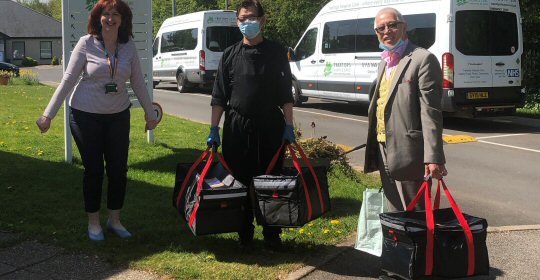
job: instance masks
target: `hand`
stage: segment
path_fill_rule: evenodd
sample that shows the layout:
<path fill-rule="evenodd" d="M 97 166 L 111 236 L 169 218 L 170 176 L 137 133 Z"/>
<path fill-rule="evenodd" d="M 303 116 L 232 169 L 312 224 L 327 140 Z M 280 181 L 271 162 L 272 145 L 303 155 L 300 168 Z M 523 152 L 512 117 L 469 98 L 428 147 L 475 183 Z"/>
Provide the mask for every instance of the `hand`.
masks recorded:
<path fill-rule="evenodd" d="M 290 145 L 291 144 L 296 142 L 295 137 L 294 129 L 293 125 L 287 124 L 283 133 L 283 141 L 287 141 Z"/>
<path fill-rule="evenodd" d="M 45 116 L 42 116 L 36 120 L 36 124 L 42 133 L 44 133 L 48 131 L 51 125 L 51 120 L 50 118 Z"/>
<path fill-rule="evenodd" d="M 158 124 L 157 120 L 149 120 L 151 121 L 146 121 L 146 128 L 147 130 L 151 130 L 155 129 L 155 126 L 156 128 Z"/>
<path fill-rule="evenodd" d="M 218 126 L 214 126 L 210 128 L 210 133 L 207 139 L 207 145 L 210 146 L 215 146 L 216 148 L 220 146 L 220 141 L 219 128 Z"/>
<path fill-rule="evenodd" d="M 425 176 L 430 175 L 432 178 L 440 180 L 442 177 L 447 175 L 448 173 L 448 171 L 446 169 L 444 164 L 438 164 L 430 163 L 425 165 Z"/>

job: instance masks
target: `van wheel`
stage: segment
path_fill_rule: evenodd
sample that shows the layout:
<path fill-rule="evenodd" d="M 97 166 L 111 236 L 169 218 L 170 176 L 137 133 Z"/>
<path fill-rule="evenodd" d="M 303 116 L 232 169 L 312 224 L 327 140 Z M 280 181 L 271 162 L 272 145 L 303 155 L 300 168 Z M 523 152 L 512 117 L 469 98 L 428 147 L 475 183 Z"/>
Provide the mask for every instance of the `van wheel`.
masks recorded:
<path fill-rule="evenodd" d="M 156 87 L 159 83 L 159 81 L 153 81 L 153 88 L 157 88 Z"/>
<path fill-rule="evenodd" d="M 180 72 L 179 72 L 176 79 L 177 81 L 177 86 L 178 90 L 180 93 L 184 93 L 187 92 L 188 88 L 188 83 L 184 73 Z"/>
<path fill-rule="evenodd" d="M 304 102 L 308 100 L 307 97 L 305 97 L 301 96 L 300 88 L 297 81 L 293 80 L 292 83 L 292 91 L 294 102 L 294 106 L 301 106 L 302 104 L 302 102 Z"/>

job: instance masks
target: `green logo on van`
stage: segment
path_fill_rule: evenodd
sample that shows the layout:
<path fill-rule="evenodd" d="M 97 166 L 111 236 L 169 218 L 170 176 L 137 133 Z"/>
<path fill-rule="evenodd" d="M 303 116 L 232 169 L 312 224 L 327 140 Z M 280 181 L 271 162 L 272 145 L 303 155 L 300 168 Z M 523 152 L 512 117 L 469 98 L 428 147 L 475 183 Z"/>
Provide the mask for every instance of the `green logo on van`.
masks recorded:
<path fill-rule="evenodd" d="M 468 1 L 466 0 L 458 0 L 457 3 L 458 6 L 461 6 L 467 4 Z"/>
<path fill-rule="evenodd" d="M 214 22 L 214 18 L 213 17 L 209 17 L 207 21 L 208 25 L 209 24 Z"/>
<path fill-rule="evenodd" d="M 324 69 L 324 76 L 329 76 L 332 72 L 333 64 L 331 62 L 327 62 Z"/>

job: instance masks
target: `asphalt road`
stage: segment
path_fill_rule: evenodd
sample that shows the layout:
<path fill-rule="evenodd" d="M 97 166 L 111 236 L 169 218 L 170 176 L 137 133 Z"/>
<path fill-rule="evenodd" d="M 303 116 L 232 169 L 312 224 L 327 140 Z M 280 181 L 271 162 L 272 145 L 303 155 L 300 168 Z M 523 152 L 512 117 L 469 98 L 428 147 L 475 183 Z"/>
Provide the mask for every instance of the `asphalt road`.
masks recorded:
<path fill-rule="evenodd" d="M 444 135 L 467 135 L 476 137 L 477 141 L 473 142 L 444 145 L 449 174 L 445 180 L 452 193 L 464 212 L 486 218 L 491 226 L 525 225 L 540 224 L 540 135 L 540 120 L 511 117 L 501 117 L 489 119 L 454 119 L 448 118 L 444 120 Z M 318 99 L 312 99 L 304 105 L 294 109 L 295 125 L 300 127 L 304 137 L 317 137 L 326 136 L 332 142 L 352 147 L 365 142 L 367 127 L 367 106 L 325 101 Z M 210 116 L 210 96 L 208 92 L 178 94 L 174 84 L 160 84 L 154 92 L 154 100 L 160 103 L 166 113 L 209 124 Z M 57 67 L 40 67 L 36 69 L 42 81 L 60 82 L 61 70 Z M 363 166 L 364 150 L 350 153 L 350 162 L 357 167 Z"/>

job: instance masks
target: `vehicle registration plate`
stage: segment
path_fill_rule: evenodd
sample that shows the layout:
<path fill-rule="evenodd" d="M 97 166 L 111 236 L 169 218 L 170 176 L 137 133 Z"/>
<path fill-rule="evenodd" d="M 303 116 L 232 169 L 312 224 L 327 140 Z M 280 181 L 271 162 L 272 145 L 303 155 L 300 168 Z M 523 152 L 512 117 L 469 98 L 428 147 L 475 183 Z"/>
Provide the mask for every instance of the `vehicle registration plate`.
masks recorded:
<path fill-rule="evenodd" d="M 467 99 L 487 99 L 489 97 L 488 92 L 468 92 L 467 95 Z"/>

